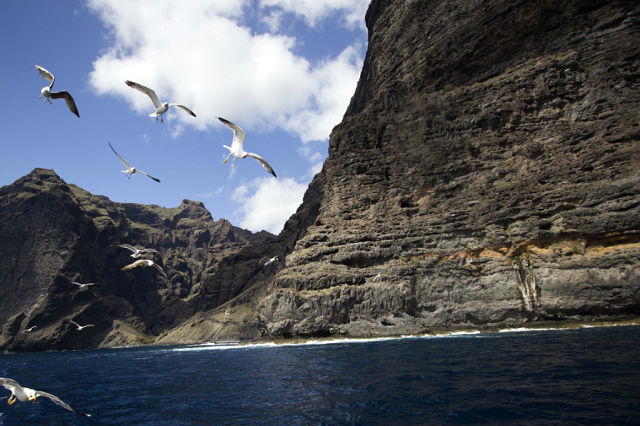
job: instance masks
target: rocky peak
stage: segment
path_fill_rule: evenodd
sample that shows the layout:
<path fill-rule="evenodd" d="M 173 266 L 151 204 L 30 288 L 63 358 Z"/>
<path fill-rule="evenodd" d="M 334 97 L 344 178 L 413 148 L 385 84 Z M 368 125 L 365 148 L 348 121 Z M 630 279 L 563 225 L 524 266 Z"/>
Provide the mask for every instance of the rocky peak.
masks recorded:
<path fill-rule="evenodd" d="M 193 314 L 203 284 L 222 260 L 248 244 L 264 240 L 264 235 L 255 236 L 251 232 L 234 227 L 226 220 L 215 221 L 201 202 L 185 200 L 176 208 L 113 202 L 106 197 L 93 195 L 76 186 L 67 184 L 51 170 L 37 169 L 10 185 L 0 188 L 0 325 L 0 348 L 21 349 L 44 349 L 107 346 L 148 342 L 154 335 Z M 152 268 L 137 268 L 125 273 L 120 269 L 133 261 L 128 251 L 119 247 L 121 243 L 157 249 L 158 253 L 150 256 L 166 271 L 168 278 L 164 279 Z M 89 333 L 83 333 L 80 340 L 69 325 L 69 319 L 97 324 Z M 99 283 L 88 289 L 79 289 L 71 281 Z M 32 325 L 38 326 L 35 332 L 27 334 L 21 332 Z"/>

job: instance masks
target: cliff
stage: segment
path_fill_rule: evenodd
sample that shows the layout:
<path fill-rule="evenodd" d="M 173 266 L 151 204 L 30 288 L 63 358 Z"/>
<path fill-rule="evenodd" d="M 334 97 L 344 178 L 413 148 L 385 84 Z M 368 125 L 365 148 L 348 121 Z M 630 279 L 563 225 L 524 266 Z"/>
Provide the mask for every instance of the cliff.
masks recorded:
<path fill-rule="evenodd" d="M 213 273 L 222 259 L 248 245 L 264 241 L 270 234 L 256 234 L 234 227 L 225 220 L 214 221 L 202 203 L 184 200 L 179 207 L 169 209 L 153 206 L 114 203 L 105 197 L 95 196 L 73 185 L 66 184 L 52 170 L 37 169 L 0 191 L 0 348 L 12 350 L 32 350 L 131 345 L 152 342 L 158 333 L 183 321 L 195 313 L 196 297 L 207 277 Z M 128 250 L 117 247 L 122 243 L 153 248 L 160 252 L 152 258 L 166 270 L 168 278 L 164 278 L 152 268 L 137 268 L 123 273 L 120 268 L 134 261 Z M 71 282 L 97 282 L 91 287 L 79 288 Z M 94 324 L 91 328 L 78 331 L 71 320 L 83 325 Z M 236 296 L 232 291 L 226 297 Z"/>
<path fill-rule="evenodd" d="M 314 201 L 319 206 L 311 224 L 286 257 L 286 265 L 254 300 L 254 323 L 266 336 L 385 335 L 423 332 L 437 328 L 515 326 L 537 321 L 583 320 L 632 316 L 640 314 L 640 24 L 640 4 L 633 1 L 409 1 L 373 0 L 368 12 L 369 45 L 360 80 L 344 119 L 331 133 L 328 158 L 317 181 L 322 182 Z"/>

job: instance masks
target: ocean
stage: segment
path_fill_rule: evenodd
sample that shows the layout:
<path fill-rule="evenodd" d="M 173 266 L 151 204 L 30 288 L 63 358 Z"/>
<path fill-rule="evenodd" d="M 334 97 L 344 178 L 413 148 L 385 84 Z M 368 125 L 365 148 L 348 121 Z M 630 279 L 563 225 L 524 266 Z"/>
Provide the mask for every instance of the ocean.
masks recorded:
<path fill-rule="evenodd" d="M 492 333 L 473 333 L 371 340 L 336 340 L 277 345 L 269 344 L 243 346 L 230 344 L 167 347 L 151 347 L 12 354 L 0 355 L 0 376 L 13 378 L 23 385 L 55 394 L 80 411 L 91 413 L 91 419 L 78 416 L 41 397 L 34 403 L 5 404 L 9 391 L 0 388 L 0 425 L 98 425 L 333 424 L 383 424 L 406 425 L 469 424 L 513 424 L 526 425 L 573 424 L 640 425 L 640 325 L 556 330 L 514 330 Z"/>

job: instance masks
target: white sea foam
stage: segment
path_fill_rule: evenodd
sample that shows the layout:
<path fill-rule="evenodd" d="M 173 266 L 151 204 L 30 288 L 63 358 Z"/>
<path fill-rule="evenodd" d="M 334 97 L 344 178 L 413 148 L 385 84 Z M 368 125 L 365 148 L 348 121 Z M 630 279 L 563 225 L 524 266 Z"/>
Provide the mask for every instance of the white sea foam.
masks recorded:
<path fill-rule="evenodd" d="M 405 335 L 389 337 L 355 338 L 333 338 L 283 341 L 253 342 L 215 342 L 182 346 L 183 347 L 175 347 L 167 350 L 178 352 L 191 351 L 244 349 L 274 348 L 319 345 L 352 344 L 368 343 L 411 339 L 439 339 L 472 337 L 476 338 L 492 335 L 495 331 L 466 330 L 464 331 L 458 331 L 444 332 L 433 334 L 411 335 Z M 525 327 L 498 329 L 497 333 L 520 333 L 544 331 L 561 331 L 579 328 L 592 328 L 596 326 L 583 324 L 572 328 L 568 327 L 530 328 Z M 608 326 L 625 325 L 623 324 L 612 324 Z"/>

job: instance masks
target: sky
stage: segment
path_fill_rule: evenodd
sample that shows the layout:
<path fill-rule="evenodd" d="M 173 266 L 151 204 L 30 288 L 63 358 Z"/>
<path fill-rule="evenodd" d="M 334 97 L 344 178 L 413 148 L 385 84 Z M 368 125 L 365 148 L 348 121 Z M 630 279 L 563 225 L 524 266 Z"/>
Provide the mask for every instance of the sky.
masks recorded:
<path fill-rule="evenodd" d="M 54 170 L 62 179 L 113 201 L 176 207 L 185 199 L 202 201 L 215 219 L 224 218 L 245 229 L 278 233 L 302 201 L 305 190 L 327 156 L 329 133 L 340 121 L 355 90 L 366 50 L 367 36 L 363 18 L 370 0 L 58 0 L 1 0 L 0 5 L 0 83 L 3 93 L 0 114 L 2 154 L 0 158 L 0 186 L 8 185 L 38 167 Z M 229 152 L 222 145 L 231 145 L 233 132 L 216 119 L 216 115 L 232 121 L 246 131 L 245 150 L 259 154 L 274 168 L 278 178 L 271 177 L 252 157 L 223 163 Z M 128 79 L 154 89 L 162 101 L 184 104 L 196 113 L 196 118 L 171 107 L 161 123 L 148 115 L 154 111 L 150 98 L 124 84 Z M 37 96 L 48 83 L 35 69 L 36 63 L 55 75 L 54 91 L 68 90 L 77 104 L 80 119 L 71 113 L 60 98 L 49 105 Z M 121 171 L 125 167 L 107 146 L 109 142 L 127 162 L 161 180 L 159 184 L 138 173 L 128 179 Z"/>

